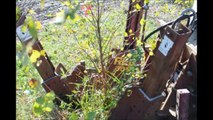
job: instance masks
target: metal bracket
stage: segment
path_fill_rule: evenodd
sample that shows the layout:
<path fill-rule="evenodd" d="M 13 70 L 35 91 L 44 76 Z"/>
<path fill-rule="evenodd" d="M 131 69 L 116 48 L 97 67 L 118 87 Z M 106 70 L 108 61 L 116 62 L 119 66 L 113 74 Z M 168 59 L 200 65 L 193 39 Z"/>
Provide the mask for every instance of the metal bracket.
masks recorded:
<path fill-rule="evenodd" d="M 32 37 L 29 32 L 27 28 L 25 32 L 21 30 L 21 29 L 23 25 L 19 25 L 21 26 L 17 27 L 16 32 L 18 36 L 21 41 L 21 42 L 25 42 L 31 39 L 32 39 Z"/>
<path fill-rule="evenodd" d="M 139 90 L 144 96 L 149 102 L 150 100 L 150 102 L 162 97 L 165 97 L 166 95 L 165 91 L 164 93 L 163 91 L 160 95 L 150 98 L 140 87 Z"/>
<path fill-rule="evenodd" d="M 148 4 L 146 4 L 142 7 L 146 10 L 150 9 L 149 8 Z"/>

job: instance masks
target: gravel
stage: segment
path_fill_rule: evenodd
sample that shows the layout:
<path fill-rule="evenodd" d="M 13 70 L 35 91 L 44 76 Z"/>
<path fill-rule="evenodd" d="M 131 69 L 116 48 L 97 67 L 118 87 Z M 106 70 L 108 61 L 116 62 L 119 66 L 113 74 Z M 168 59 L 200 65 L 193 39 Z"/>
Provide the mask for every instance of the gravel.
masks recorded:
<path fill-rule="evenodd" d="M 43 9 L 42 10 L 41 4 L 41 0 L 19 0 L 16 2 L 16 6 L 19 6 L 21 10 L 23 13 L 27 13 L 27 11 L 32 10 L 37 14 L 32 15 L 32 16 L 34 19 L 39 21 L 43 24 L 47 23 L 56 13 L 64 9 L 66 9 L 66 6 L 61 4 L 61 2 L 57 0 L 44 0 L 45 2 Z M 105 0 L 105 7 L 108 8 L 108 6 L 115 7 L 119 7 L 120 3 L 124 0 Z M 129 1 L 130 0 L 125 0 L 125 3 L 128 3 Z M 47 15 L 50 15 L 51 13 L 52 17 Z"/>
<path fill-rule="evenodd" d="M 16 2 L 16 6 L 19 6 L 21 10 L 23 13 L 27 13 L 27 11 L 32 10 L 37 14 L 32 15 L 34 19 L 40 21 L 41 23 L 45 23 L 46 22 L 50 19 L 53 17 L 51 17 L 46 15 L 50 14 L 54 15 L 55 14 L 61 10 L 65 8 L 66 7 L 59 2 L 60 1 L 52 0 L 44 0 L 45 2 L 43 9 L 42 10 L 41 4 L 41 0 L 20 0 Z"/>

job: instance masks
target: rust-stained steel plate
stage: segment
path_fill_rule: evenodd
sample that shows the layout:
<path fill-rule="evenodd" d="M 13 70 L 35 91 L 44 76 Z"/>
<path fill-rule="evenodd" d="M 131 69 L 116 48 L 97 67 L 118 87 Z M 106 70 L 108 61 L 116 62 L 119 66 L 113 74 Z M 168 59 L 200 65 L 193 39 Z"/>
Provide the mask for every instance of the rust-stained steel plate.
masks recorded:
<path fill-rule="evenodd" d="M 166 97 L 159 97 L 161 98 L 154 100 L 156 101 L 150 101 L 146 98 L 154 98 L 158 96 L 164 91 L 165 91 L 167 81 L 170 79 L 171 74 L 175 71 L 185 44 L 189 37 L 191 33 L 189 29 L 182 25 L 180 25 L 180 29 L 177 31 L 174 30 L 169 27 L 166 28 L 164 34 L 165 32 L 163 39 L 159 45 L 154 52 L 154 56 L 151 58 L 147 60 L 150 65 L 149 66 L 149 70 L 141 86 L 131 88 L 132 92 L 132 94 L 128 98 L 125 94 L 123 97 L 119 102 L 117 106 L 112 112 L 110 119 L 114 120 L 117 119 L 121 119 L 128 120 L 132 119 L 141 120 L 155 120 L 157 116 L 156 117 L 156 112 L 159 110 L 162 103 L 165 98 Z M 142 89 L 146 96 L 142 95 L 140 89 Z M 127 94 L 128 89 L 125 93 Z M 122 109 L 126 108 L 126 110 Z"/>
<path fill-rule="evenodd" d="M 144 80 L 142 87 L 147 94 L 151 97 L 155 96 L 163 91 L 165 87 L 167 80 L 169 80 L 171 75 L 175 70 L 177 66 L 177 64 L 180 58 L 182 52 L 184 48 L 186 42 L 191 34 L 191 32 L 189 29 L 182 25 L 180 25 L 179 31 L 176 31 L 168 27 L 165 29 L 165 34 L 161 43 L 158 48 L 154 53 L 149 70 L 147 74 L 147 76 Z"/>
<path fill-rule="evenodd" d="M 124 37 L 124 50 L 134 49 L 136 45 L 136 38 L 139 38 L 141 26 L 140 21 L 142 19 L 143 13 L 144 0 L 135 0 L 133 3 L 132 0 L 130 0 L 129 8 L 127 18 L 126 28 L 125 32 L 129 35 L 126 37 Z M 138 4 L 141 6 L 141 10 L 136 10 L 135 5 Z M 132 31 L 131 33 L 129 32 Z"/>
<path fill-rule="evenodd" d="M 71 94 L 71 91 L 75 89 L 75 85 L 76 83 L 80 83 L 83 81 L 81 81 L 84 76 L 85 64 L 86 63 L 82 62 L 76 66 L 74 70 L 64 78 L 63 79 L 61 73 L 62 73 L 61 69 L 63 69 L 66 73 L 66 70 L 62 64 L 59 64 L 55 69 L 47 54 L 44 50 L 39 40 L 37 38 L 36 40 L 32 39 L 32 36 L 30 35 L 28 30 L 27 29 L 24 33 L 21 29 L 22 24 L 23 24 L 26 17 L 24 16 L 23 15 L 17 23 L 17 33 L 18 37 L 22 44 L 25 48 L 30 47 L 33 49 L 28 51 L 28 55 L 31 56 L 32 54 L 32 50 L 35 50 L 39 52 L 44 51 L 44 55 L 40 55 L 36 62 L 34 63 L 33 63 L 40 75 L 43 80 L 42 86 L 43 86 L 46 92 L 54 91 L 54 93 L 59 97 L 64 99 L 67 94 Z M 36 63 L 39 62 L 39 64 Z"/>
<path fill-rule="evenodd" d="M 37 65 L 36 64 L 35 62 L 34 65 L 38 71 L 40 75 L 44 81 L 55 76 L 55 72 L 54 74 L 55 69 L 46 52 L 45 51 L 45 56 L 41 56 L 36 60 L 41 62 L 39 63 L 41 64 Z M 43 48 L 40 42 L 40 41 L 37 40 L 33 43 L 32 48 L 34 50 L 36 50 L 40 52 L 44 49 Z M 28 53 L 29 55 L 30 57 L 32 53 Z"/>
<path fill-rule="evenodd" d="M 156 113 L 152 111 L 156 111 L 158 110 L 160 105 L 164 98 L 165 97 L 161 97 L 152 101 L 150 101 L 140 92 L 139 87 L 135 87 L 127 89 L 125 93 L 119 102 L 117 106 L 112 112 L 111 117 L 110 115 L 109 120 L 157 120 L 155 119 L 159 117 L 155 115 Z"/>

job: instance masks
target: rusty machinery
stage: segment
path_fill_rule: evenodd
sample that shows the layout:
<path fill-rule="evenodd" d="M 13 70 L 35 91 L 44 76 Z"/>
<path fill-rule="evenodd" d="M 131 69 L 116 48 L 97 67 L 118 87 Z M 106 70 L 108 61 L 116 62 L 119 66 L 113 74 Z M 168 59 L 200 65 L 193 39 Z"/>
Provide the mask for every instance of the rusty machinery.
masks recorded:
<path fill-rule="evenodd" d="M 149 34 L 144 38 L 144 24 L 142 31 L 141 41 L 145 43 L 147 42 L 148 38 L 154 34 L 159 32 L 158 39 L 156 42 L 156 47 L 154 50 L 154 56 L 149 56 L 149 49 L 143 43 L 143 47 L 146 57 L 146 61 L 144 66 L 140 66 L 140 70 L 146 74 L 144 78 L 139 80 L 137 85 L 129 86 L 115 108 L 111 111 L 110 120 L 157 120 L 161 118 L 165 119 L 166 118 L 182 120 L 196 120 L 197 104 L 197 95 L 196 97 L 197 89 L 197 68 L 196 63 L 197 53 L 193 46 L 188 42 L 196 28 L 196 14 L 193 9 L 187 9 L 174 21 L 168 23 L 158 28 Z M 43 80 L 42 85 L 47 92 L 54 91 L 57 96 L 67 102 L 68 102 L 66 95 L 69 94 L 73 94 L 70 92 L 76 88 L 75 83 L 82 83 L 82 78 L 86 75 L 83 70 L 86 70 L 85 63 L 81 62 L 64 78 L 61 77 L 62 70 L 67 71 L 61 63 L 55 68 L 46 53 L 38 59 L 42 61 L 39 66 L 35 66 Z M 134 38 L 139 38 L 141 28 L 140 21 L 144 15 L 145 20 L 148 8 L 148 4 L 144 4 L 144 0 L 137 0 L 133 2 L 130 0 L 129 10 L 127 17 L 126 32 L 130 30 L 135 34 L 124 38 L 124 51 L 116 49 L 116 56 L 111 56 L 107 68 L 108 71 L 113 72 L 119 65 L 115 62 L 120 56 L 125 55 L 136 48 L 136 41 Z M 18 21 L 16 25 L 17 30 L 17 34 L 22 44 L 26 47 L 28 43 L 33 41 L 32 48 L 39 51 L 44 50 L 38 39 L 34 40 L 27 30 L 25 33 L 20 30 L 26 16 L 22 16 Z M 137 4 L 143 6 L 141 10 L 135 11 L 133 6 Z M 186 19 L 187 21 L 185 26 L 180 22 Z M 121 71 L 116 71 L 115 75 L 118 77 Z M 131 94 L 126 93 L 131 90 Z M 192 12 L 192 14 L 187 14 L 188 12 Z"/>

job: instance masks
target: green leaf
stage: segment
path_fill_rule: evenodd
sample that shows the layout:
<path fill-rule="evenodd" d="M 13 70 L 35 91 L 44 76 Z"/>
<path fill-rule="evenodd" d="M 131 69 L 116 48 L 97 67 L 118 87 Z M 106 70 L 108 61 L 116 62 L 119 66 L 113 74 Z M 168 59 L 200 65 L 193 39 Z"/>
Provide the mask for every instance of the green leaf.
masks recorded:
<path fill-rule="evenodd" d="M 72 112 L 69 118 L 69 120 L 78 120 L 78 117 L 77 113 L 73 112 Z"/>
<path fill-rule="evenodd" d="M 129 31 L 130 35 L 132 33 L 132 29 L 130 29 Z"/>
<path fill-rule="evenodd" d="M 52 111 L 52 110 L 54 106 L 53 100 L 47 100 L 49 101 L 45 101 L 42 107 L 43 107 L 43 111 L 46 112 L 44 111 L 48 112 Z"/>
<path fill-rule="evenodd" d="M 43 113 L 41 105 L 39 105 L 36 101 L 33 105 L 33 113 L 37 116 L 39 116 Z"/>
<path fill-rule="evenodd" d="M 127 97 L 130 97 L 132 93 L 132 90 L 127 90 L 127 94 L 126 92 Z"/>
<path fill-rule="evenodd" d="M 62 11 L 57 14 L 59 15 L 56 15 L 56 16 L 52 22 L 53 23 L 57 24 L 61 24 L 65 23 L 66 19 L 69 18 L 73 20 L 75 18 L 75 14 L 80 7 L 80 4 L 79 4 L 73 9 L 69 8 L 68 10 Z"/>
<path fill-rule="evenodd" d="M 50 107 L 46 107 L 42 109 L 43 111 L 50 112 L 52 111 L 52 108 Z"/>
<path fill-rule="evenodd" d="M 50 92 L 45 95 L 45 97 L 49 100 L 54 100 L 55 99 L 55 95 L 53 91 Z"/>
<path fill-rule="evenodd" d="M 146 22 L 143 18 L 140 20 L 140 24 L 142 25 Z"/>
<path fill-rule="evenodd" d="M 39 104 L 43 104 L 45 101 L 43 97 L 38 97 L 36 100 L 37 103 Z"/>
<path fill-rule="evenodd" d="M 54 93 L 52 92 L 47 93 L 45 96 L 38 97 L 34 103 L 33 106 L 33 112 L 36 116 L 40 116 L 42 114 L 46 112 L 51 112 L 54 106 L 53 100 L 54 98 Z"/>
<path fill-rule="evenodd" d="M 96 112 L 92 111 L 94 112 L 89 112 L 87 115 L 87 120 L 94 120 L 96 115 Z"/>
<path fill-rule="evenodd" d="M 74 3 L 77 4 L 79 3 L 79 0 L 74 0 Z"/>
<path fill-rule="evenodd" d="M 27 30 L 27 26 L 25 25 L 24 24 L 21 28 L 22 33 L 23 32 L 26 32 Z"/>
<path fill-rule="evenodd" d="M 35 108 L 34 107 L 33 112 L 36 116 L 40 116 L 43 112 L 40 106 L 39 108 Z"/>
<path fill-rule="evenodd" d="M 115 83 L 120 84 L 121 83 L 120 79 L 119 79 L 115 76 L 112 77 L 113 82 L 117 82 Z"/>
<path fill-rule="evenodd" d="M 149 53 L 150 56 L 153 56 L 154 54 L 151 50 Z"/>
<path fill-rule="evenodd" d="M 46 52 L 43 50 L 41 50 L 40 53 L 41 56 L 46 56 Z"/>
<path fill-rule="evenodd" d="M 41 0 L 41 7 L 43 10 L 45 2 L 44 0 Z"/>
<path fill-rule="evenodd" d="M 49 14 L 44 15 L 47 17 L 52 17 L 53 16 L 50 12 Z"/>
<path fill-rule="evenodd" d="M 39 31 L 42 27 L 41 23 L 39 22 L 41 21 L 36 21 L 35 23 L 37 31 L 38 29 Z"/>
<path fill-rule="evenodd" d="M 26 66 L 25 70 L 24 71 L 25 73 L 29 72 L 29 68 L 30 70 L 29 66 Z"/>
<path fill-rule="evenodd" d="M 124 37 L 128 37 L 128 35 L 125 31 L 124 36 Z"/>
<path fill-rule="evenodd" d="M 137 3 L 135 6 L 136 9 L 139 10 L 141 9 L 141 6 Z"/>
<path fill-rule="evenodd" d="M 39 108 L 40 106 L 40 104 L 36 102 L 33 104 L 34 109 L 35 108 Z"/>
<path fill-rule="evenodd" d="M 130 53 L 128 53 L 127 56 L 129 58 L 131 58 L 132 54 Z"/>
<path fill-rule="evenodd" d="M 30 61 L 33 63 L 35 63 L 40 56 L 40 52 L 36 50 L 32 50 L 32 54 L 30 56 Z"/>
<path fill-rule="evenodd" d="M 16 8 L 16 22 L 20 17 L 20 9 L 17 5 Z"/>
<path fill-rule="evenodd" d="M 32 14 L 36 14 L 34 10 L 29 10 L 29 13 Z"/>
<path fill-rule="evenodd" d="M 155 16 L 158 17 L 160 13 L 158 11 L 157 13 L 156 11 Z"/>
<path fill-rule="evenodd" d="M 72 93 L 77 94 L 77 91 L 76 90 L 72 90 Z"/>
<path fill-rule="evenodd" d="M 31 18 L 33 17 L 29 17 L 27 20 L 27 24 L 29 28 L 29 33 L 31 34 L 34 39 L 37 39 L 37 30 L 33 19 Z"/>
<path fill-rule="evenodd" d="M 145 4 L 149 3 L 150 0 L 145 0 L 144 2 Z"/>
<path fill-rule="evenodd" d="M 76 8 L 72 10 L 70 9 L 65 11 L 65 18 L 69 17 L 68 16 L 72 19 L 76 18 L 75 17 L 75 14 L 80 7 L 80 4 L 79 4 L 75 7 Z"/>

